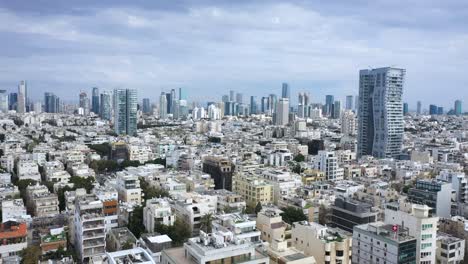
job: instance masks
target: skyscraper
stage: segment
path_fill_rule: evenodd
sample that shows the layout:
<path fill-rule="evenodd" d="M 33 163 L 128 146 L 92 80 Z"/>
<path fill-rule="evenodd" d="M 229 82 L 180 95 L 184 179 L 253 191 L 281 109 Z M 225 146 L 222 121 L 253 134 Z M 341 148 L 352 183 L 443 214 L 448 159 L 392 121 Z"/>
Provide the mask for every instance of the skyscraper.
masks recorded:
<path fill-rule="evenodd" d="M 429 114 L 432 115 L 437 115 L 437 113 L 438 107 L 435 105 L 431 104 L 429 107 Z"/>
<path fill-rule="evenodd" d="M 159 105 L 159 118 L 162 119 L 166 119 L 167 117 L 167 108 L 168 110 L 167 103 L 168 105 L 167 97 L 167 93 L 166 95 L 163 91 L 160 96 Z"/>
<path fill-rule="evenodd" d="M 230 102 L 234 102 L 235 100 L 235 91 L 231 90 L 230 89 L 229 96 L 229 100 Z"/>
<path fill-rule="evenodd" d="M 172 113 L 172 102 L 173 102 L 172 98 L 172 94 L 170 93 L 165 93 L 166 99 L 166 105 L 167 109 L 166 110 L 166 114 Z"/>
<path fill-rule="evenodd" d="M 341 102 L 339 101 L 335 101 L 333 105 L 333 109 L 332 116 L 333 119 L 340 119 L 341 113 Z"/>
<path fill-rule="evenodd" d="M 16 93 L 10 93 L 9 96 L 9 110 L 17 110 L 18 98 L 18 94 Z"/>
<path fill-rule="evenodd" d="M 421 115 L 422 111 L 422 105 L 421 101 L 417 101 L 417 114 L 420 115 Z"/>
<path fill-rule="evenodd" d="M 347 97 L 346 95 L 346 104 L 345 109 L 348 110 L 353 110 L 353 99 L 354 99 L 352 95 L 348 95 Z"/>
<path fill-rule="evenodd" d="M 305 108 L 305 101 L 304 94 L 300 92 L 298 94 L 298 106 L 297 113 L 298 117 L 303 118 L 304 118 Z"/>
<path fill-rule="evenodd" d="M 389 158 L 394 157 L 400 153 L 402 145 L 404 128 L 403 115 L 403 104 L 402 100 L 403 88 L 406 70 L 402 69 L 386 67 L 377 69 L 365 70 L 360 70 L 359 93 L 358 126 L 358 149 L 357 153 L 358 157 L 369 155 L 380 158 Z"/>
<path fill-rule="evenodd" d="M 439 115 L 443 115 L 444 113 L 444 108 L 439 106 L 437 109 L 437 114 Z"/>
<path fill-rule="evenodd" d="M 7 112 L 9 108 L 9 104 L 8 95 L 6 90 L 0 90 L 0 111 L 4 113 L 6 113 Z"/>
<path fill-rule="evenodd" d="M 116 134 L 121 135 L 129 135 L 133 136 L 136 135 L 137 129 L 137 91 L 133 89 L 115 89 L 114 92 L 114 130 Z"/>
<path fill-rule="evenodd" d="M 243 97 L 242 93 L 237 93 L 236 96 L 236 103 L 241 104 L 243 103 Z"/>
<path fill-rule="evenodd" d="M 89 100 L 86 93 L 85 92 L 81 92 L 79 95 L 79 107 L 83 109 L 83 115 L 89 115 L 90 110 L 89 105 Z"/>
<path fill-rule="evenodd" d="M 143 101 L 143 107 L 142 112 L 146 114 L 150 114 L 151 112 L 151 106 L 150 99 L 148 98 L 144 98 Z"/>
<path fill-rule="evenodd" d="M 18 97 L 17 112 L 20 113 L 25 113 L 26 111 L 26 104 L 27 98 L 26 100 L 27 94 L 27 84 L 25 80 L 21 81 L 18 87 Z"/>
<path fill-rule="evenodd" d="M 332 95 L 326 95 L 325 102 L 325 110 L 324 108 L 325 115 L 331 116 L 332 114 L 333 107 L 334 101 L 334 96 Z"/>
<path fill-rule="evenodd" d="M 175 105 L 176 100 L 177 102 L 175 89 L 171 89 L 171 94 L 170 98 L 171 96 L 170 112 L 167 113 L 172 113 L 173 115 L 175 111 L 178 111 L 178 106 Z M 168 104 L 169 106 L 169 102 L 168 100 Z"/>
<path fill-rule="evenodd" d="M 289 99 L 287 98 L 280 98 L 277 105 L 276 116 L 276 125 L 281 125 L 279 126 L 286 125 L 289 123 Z"/>
<path fill-rule="evenodd" d="M 106 91 L 100 94 L 100 108 L 99 113 L 101 118 L 105 120 L 111 120 L 112 116 L 112 93 Z"/>
<path fill-rule="evenodd" d="M 409 112 L 409 108 L 408 103 L 403 103 L 403 115 L 407 115 Z"/>
<path fill-rule="evenodd" d="M 290 88 L 288 83 L 282 83 L 282 98 L 286 98 L 290 99 Z"/>
<path fill-rule="evenodd" d="M 93 87 L 92 90 L 92 112 L 96 114 L 99 114 L 100 108 L 100 100 L 99 89 L 97 87 Z"/>
<path fill-rule="evenodd" d="M 277 109 L 276 107 L 278 102 L 277 97 L 277 95 L 275 94 L 270 94 L 269 97 L 269 109 L 271 114 L 275 113 Z M 289 109 L 288 110 L 289 112 Z"/>
<path fill-rule="evenodd" d="M 186 91 L 184 88 L 179 88 L 179 100 L 187 100 L 187 96 Z"/>
<path fill-rule="evenodd" d="M 250 114 L 252 115 L 257 114 L 257 106 L 258 108 L 256 98 L 255 96 L 251 96 L 250 99 Z"/>
<path fill-rule="evenodd" d="M 460 100 L 456 100 L 454 104 L 454 111 L 455 115 L 460 116 L 458 115 L 462 115 L 463 111 L 462 113 L 462 101 Z"/>
<path fill-rule="evenodd" d="M 49 113 L 58 113 L 59 111 L 59 103 L 60 103 L 59 99 L 55 94 L 48 92 L 47 91 L 44 95 L 44 112 Z"/>

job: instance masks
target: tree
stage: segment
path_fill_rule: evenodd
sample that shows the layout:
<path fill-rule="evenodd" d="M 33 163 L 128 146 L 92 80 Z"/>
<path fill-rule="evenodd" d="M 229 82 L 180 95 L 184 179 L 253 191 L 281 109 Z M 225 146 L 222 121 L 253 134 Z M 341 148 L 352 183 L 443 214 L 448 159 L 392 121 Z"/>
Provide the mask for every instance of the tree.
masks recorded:
<path fill-rule="evenodd" d="M 110 157 L 112 147 L 108 143 L 105 143 L 101 144 L 96 144 L 88 145 L 89 148 L 95 151 L 100 155 L 106 157 Z"/>
<path fill-rule="evenodd" d="M 292 169 L 293 172 L 297 174 L 303 173 L 301 172 L 303 171 L 300 164 L 296 164 Z"/>
<path fill-rule="evenodd" d="M 41 249 L 39 246 L 33 245 L 34 246 L 30 246 L 24 249 L 20 252 L 20 257 L 22 258 L 21 263 L 22 264 L 37 264 L 41 255 L 42 254 Z"/>
<path fill-rule="evenodd" d="M 168 191 L 161 188 L 156 187 L 151 185 L 142 177 L 139 178 L 140 182 L 140 187 L 145 195 L 145 200 L 148 200 L 157 197 L 170 197 L 170 195 Z"/>
<path fill-rule="evenodd" d="M 161 234 L 165 234 L 169 236 L 172 240 L 172 244 L 174 247 L 181 246 L 187 239 L 191 237 L 192 233 L 189 225 L 177 218 L 173 226 L 162 225 L 162 224 L 157 223 L 155 226 L 155 231 Z"/>
<path fill-rule="evenodd" d="M 325 205 L 321 204 L 319 208 L 319 224 L 324 225 L 328 224 L 328 219 L 330 211 L 327 209 Z"/>
<path fill-rule="evenodd" d="M 122 246 L 122 250 L 132 249 L 133 247 L 133 243 L 129 240 L 127 240 Z"/>
<path fill-rule="evenodd" d="M 73 191 L 76 190 L 76 187 L 72 187 L 66 186 L 64 187 L 59 189 L 57 193 L 59 204 L 59 210 L 61 211 L 65 210 L 66 205 L 65 196 L 65 192 L 69 191 Z"/>
<path fill-rule="evenodd" d="M 305 160 L 305 156 L 300 153 L 299 153 L 294 157 L 294 161 L 299 162 L 304 162 Z"/>
<path fill-rule="evenodd" d="M 74 184 L 74 188 L 76 189 L 81 188 L 87 189 L 86 190 L 88 194 L 94 187 L 94 185 L 95 179 L 92 177 L 87 177 L 71 176 L 69 182 Z"/>
<path fill-rule="evenodd" d="M 262 209 L 262 204 L 259 202 L 258 202 L 255 208 L 255 214 L 258 214 Z"/>
<path fill-rule="evenodd" d="M 307 218 L 302 209 L 300 209 L 293 207 L 290 206 L 281 210 L 283 210 L 283 213 L 281 213 L 282 218 L 286 223 L 291 224 L 295 222 L 307 220 Z"/>
<path fill-rule="evenodd" d="M 204 231 L 206 233 L 211 233 L 212 229 L 212 225 L 213 215 L 210 213 L 203 215 L 200 220 L 200 229 Z"/>
<path fill-rule="evenodd" d="M 145 232 L 146 232 L 145 227 L 143 224 L 143 207 L 141 206 L 135 206 L 129 218 L 128 229 L 134 234 L 136 238 L 140 238 L 141 234 Z"/>

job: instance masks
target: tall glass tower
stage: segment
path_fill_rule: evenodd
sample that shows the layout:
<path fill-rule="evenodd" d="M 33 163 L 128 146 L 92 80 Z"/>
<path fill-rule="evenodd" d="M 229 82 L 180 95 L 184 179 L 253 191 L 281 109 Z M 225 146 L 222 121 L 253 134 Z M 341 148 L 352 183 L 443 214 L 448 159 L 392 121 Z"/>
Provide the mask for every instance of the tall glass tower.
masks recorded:
<path fill-rule="evenodd" d="M 403 114 L 403 104 L 402 100 L 403 88 L 406 71 L 402 69 L 387 67 L 378 69 L 364 70 L 360 70 L 358 122 L 358 149 L 357 154 L 359 158 L 365 155 L 371 155 L 378 158 L 391 158 L 400 154 L 403 140 L 404 125 Z"/>
<path fill-rule="evenodd" d="M 56 95 L 52 93 L 46 92 L 44 95 L 44 112 L 49 113 L 58 113 L 59 111 L 59 99 Z"/>
<path fill-rule="evenodd" d="M 462 101 L 460 100 L 456 100 L 454 104 L 454 109 L 455 115 L 462 115 Z"/>
<path fill-rule="evenodd" d="M 112 96 L 111 92 L 104 92 L 100 94 L 100 108 L 99 113 L 101 118 L 105 120 L 111 120 L 112 116 L 112 99 L 111 101 Z"/>
<path fill-rule="evenodd" d="M 137 91 L 133 89 L 115 89 L 114 92 L 114 130 L 116 134 L 121 135 L 129 135 L 133 136 L 136 135 L 137 129 Z"/>
<path fill-rule="evenodd" d="M 290 99 L 290 88 L 288 83 L 282 83 L 282 98 L 286 98 Z"/>
<path fill-rule="evenodd" d="M 93 87 L 92 90 L 92 112 L 96 114 L 99 114 L 100 108 L 100 100 L 99 89 L 97 87 Z"/>

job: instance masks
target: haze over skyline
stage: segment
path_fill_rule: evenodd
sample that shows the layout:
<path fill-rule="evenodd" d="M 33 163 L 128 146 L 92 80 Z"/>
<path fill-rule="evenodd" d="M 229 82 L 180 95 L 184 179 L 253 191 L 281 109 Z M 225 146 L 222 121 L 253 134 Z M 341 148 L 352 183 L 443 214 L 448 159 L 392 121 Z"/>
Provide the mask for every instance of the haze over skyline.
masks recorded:
<path fill-rule="evenodd" d="M 468 95 L 468 44 L 468 3 L 464 1 L 396 1 L 355 1 L 351 3 L 340 1 L 296 1 L 289 3 L 277 1 L 258 1 L 254 3 L 243 1 L 182 1 L 175 3 L 149 3 L 155 1 L 100 1 L 96 3 L 92 1 L 37 1 L 2 3 L 0 7 L 0 37 L 5 40 L 0 45 L 0 88 L 13 92 L 21 79 L 29 82 L 29 95 L 34 99 L 41 99 L 46 91 L 52 91 L 65 100 L 77 101 L 79 91 L 84 90 L 90 95 L 91 87 L 96 86 L 103 90 L 118 88 L 138 88 L 139 98 L 150 97 L 155 103 L 161 91 L 186 87 L 190 99 L 196 101 L 220 100 L 221 95 L 233 90 L 243 93 L 247 103 L 247 96 L 280 93 L 281 82 L 288 82 L 292 90 L 291 96 L 295 99 L 299 91 L 309 91 L 313 102 L 323 102 L 326 93 L 343 100 L 347 94 L 358 95 L 359 70 L 370 67 L 396 66 L 407 69 L 404 98 L 414 110 L 418 99 L 422 101 L 425 109 L 432 103 L 442 105 L 448 110 L 456 99 L 462 99 L 466 107 Z"/>

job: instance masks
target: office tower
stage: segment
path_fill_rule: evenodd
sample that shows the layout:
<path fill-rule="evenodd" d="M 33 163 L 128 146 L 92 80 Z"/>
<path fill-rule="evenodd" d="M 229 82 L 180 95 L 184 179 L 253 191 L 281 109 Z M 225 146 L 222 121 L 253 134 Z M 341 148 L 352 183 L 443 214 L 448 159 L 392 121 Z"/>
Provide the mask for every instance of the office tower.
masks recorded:
<path fill-rule="evenodd" d="M 222 102 L 227 103 L 225 102 L 229 102 L 229 95 L 223 95 L 222 98 Z"/>
<path fill-rule="evenodd" d="M 356 116 L 352 110 L 347 110 L 343 112 L 341 116 L 341 133 L 345 135 L 355 135 L 356 133 Z"/>
<path fill-rule="evenodd" d="M 437 115 L 437 113 L 438 107 L 435 105 L 431 104 L 429 107 L 429 114 L 432 115 Z"/>
<path fill-rule="evenodd" d="M 106 91 L 100 94 L 100 108 L 99 113 L 101 118 L 105 120 L 109 120 L 110 121 L 112 117 L 112 93 L 107 91 Z"/>
<path fill-rule="evenodd" d="M 39 100 L 37 103 L 36 101 L 33 105 L 33 111 L 36 113 L 42 113 L 42 104 Z"/>
<path fill-rule="evenodd" d="M 243 94 L 241 93 L 237 93 L 236 96 L 236 103 L 241 104 L 243 103 Z"/>
<path fill-rule="evenodd" d="M 366 70 L 360 70 L 359 97 L 358 122 L 358 149 L 357 154 L 359 158 L 365 155 L 371 155 L 378 158 L 390 158 L 400 154 L 402 145 L 404 128 L 402 95 L 405 76 L 405 70 L 388 67 L 376 69 Z"/>
<path fill-rule="evenodd" d="M 422 111 L 422 105 L 421 101 L 417 101 L 417 114 L 420 115 L 421 115 Z"/>
<path fill-rule="evenodd" d="M 253 115 L 257 114 L 257 103 L 256 98 L 255 96 L 251 96 L 250 99 L 250 114 Z"/>
<path fill-rule="evenodd" d="M 375 222 L 367 224 L 355 226 L 353 230 L 352 257 L 352 263 L 380 263 L 416 263 L 416 255 L 417 239 L 414 237 L 409 235 L 409 231 L 407 227 L 400 225 L 396 225 L 386 224 L 382 222 Z"/>
<path fill-rule="evenodd" d="M 288 83 L 282 83 L 282 98 L 286 98 L 290 99 L 290 88 Z"/>
<path fill-rule="evenodd" d="M 277 103 L 276 120 L 276 125 L 283 126 L 288 124 L 289 122 L 289 99 L 287 98 L 280 98 L 278 104 Z"/>
<path fill-rule="evenodd" d="M 93 87 L 92 92 L 92 112 L 98 115 L 100 110 L 100 100 L 99 89 L 97 87 Z"/>
<path fill-rule="evenodd" d="M 182 88 L 179 88 L 179 100 L 187 100 L 187 98 L 186 89 Z"/>
<path fill-rule="evenodd" d="M 310 95 L 306 92 L 304 93 L 303 94 L 304 111 L 304 118 L 308 118 L 310 115 L 309 107 L 310 101 Z"/>
<path fill-rule="evenodd" d="M 6 113 L 7 112 L 9 108 L 9 104 L 8 95 L 6 90 L 0 90 L 0 111 L 4 113 Z"/>
<path fill-rule="evenodd" d="M 59 103 L 59 99 L 55 94 L 48 92 L 47 91 L 44 95 L 44 112 L 49 113 L 58 113 Z"/>
<path fill-rule="evenodd" d="M 9 110 L 17 110 L 18 98 L 18 94 L 16 93 L 10 93 L 9 96 Z"/>
<path fill-rule="evenodd" d="M 167 117 L 167 113 L 168 106 L 167 108 L 168 103 L 167 98 L 167 93 L 166 95 L 163 91 L 160 96 L 159 103 L 159 118 L 162 119 L 166 119 Z"/>
<path fill-rule="evenodd" d="M 166 105 L 167 109 L 166 110 L 166 114 L 168 114 L 172 113 L 172 97 L 171 93 L 165 93 L 166 99 Z"/>
<path fill-rule="evenodd" d="M 114 92 L 114 130 L 116 134 L 121 135 L 129 135 L 133 136 L 136 135 L 137 129 L 137 91 L 133 89 L 115 89 Z"/>
<path fill-rule="evenodd" d="M 25 113 L 26 111 L 26 104 L 27 98 L 26 100 L 27 94 L 27 84 L 25 80 L 21 81 L 18 87 L 18 97 L 17 112 L 20 113 Z"/>
<path fill-rule="evenodd" d="M 443 115 L 444 113 L 444 108 L 442 107 L 437 107 L 437 114 L 439 115 Z"/>
<path fill-rule="evenodd" d="M 89 100 L 86 93 L 85 92 L 81 92 L 79 96 L 79 107 L 82 108 L 84 116 L 85 115 L 89 115 L 90 108 L 89 107 Z"/>
<path fill-rule="evenodd" d="M 409 108 L 408 103 L 403 103 L 403 115 L 407 115 L 409 112 Z"/>
<path fill-rule="evenodd" d="M 341 102 L 339 101 L 335 101 L 332 108 L 333 109 L 332 116 L 333 119 L 339 119 L 341 115 Z"/>
<path fill-rule="evenodd" d="M 208 173 L 214 181 L 215 189 L 224 189 L 232 191 L 232 179 L 234 172 L 235 165 L 228 159 L 223 157 L 209 156 L 203 160 L 203 166 L 202 168 L 203 172 Z"/>
<path fill-rule="evenodd" d="M 104 208 L 103 204 L 96 195 L 91 194 L 75 197 L 74 224 L 75 246 L 80 263 L 87 263 L 91 262 L 91 258 L 95 256 L 101 256 L 105 255 L 106 239 L 105 216 Z"/>
<path fill-rule="evenodd" d="M 229 96 L 229 100 L 230 102 L 234 102 L 235 100 L 235 91 L 231 90 L 230 89 Z"/>
<path fill-rule="evenodd" d="M 390 203 L 386 205 L 384 216 L 385 216 L 384 222 L 388 224 L 404 226 L 404 227 L 408 228 L 409 234 L 417 239 L 416 252 L 416 262 L 412 263 L 436 263 L 437 235 L 439 217 L 433 217 L 430 212 L 431 208 L 425 205 L 406 203 Z"/>
<path fill-rule="evenodd" d="M 262 97 L 261 102 L 261 108 L 260 106 L 261 113 L 266 113 L 268 111 L 269 107 L 269 98 L 267 97 Z"/>
<path fill-rule="evenodd" d="M 270 94 L 269 97 L 268 101 L 269 103 L 269 109 L 271 114 L 275 113 L 277 109 L 278 99 L 277 100 L 277 95 L 275 94 Z M 288 100 L 289 102 L 289 97 Z M 289 110 L 288 111 L 289 113 Z"/>
<path fill-rule="evenodd" d="M 352 95 L 348 95 L 347 97 L 346 95 L 346 102 L 345 109 L 348 110 L 353 110 L 353 99 L 354 99 Z"/>
<path fill-rule="evenodd" d="M 144 98 L 143 101 L 143 107 L 142 112 L 146 114 L 150 114 L 151 112 L 151 106 L 150 99 L 148 98 Z"/>
<path fill-rule="evenodd" d="M 188 116 L 188 105 L 186 100 L 179 100 L 178 104 L 179 106 L 178 110 L 178 114 L 179 118 L 186 119 Z"/>
<path fill-rule="evenodd" d="M 171 101 L 170 108 L 170 112 L 167 113 L 170 113 L 174 114 L 174 110 L 175 111 L 177 107 L 175 105 L 175 101 L 177 101 L 176 98 L 176 94 L 175 89 L 171 89 L 171 97 L 170 95 Z M 169 106 L 169 102 L 168 100 L 168 104 Z"/>
<path fill-rule="evenodd" d="M 462 115 L 463 111 L 462 113 L 462 101 L 460 100 L 456 100 L 454 104 L 454 111 L 455 115 L 460 116 L 458 115 Z"/>
<path fill-rule="evenodd" d="M 325 102 L 324 114 L 330 116 L 332 115 L 333 106 L 334 100 L 334 96 L 332 95 L 326 95 Z"/>

